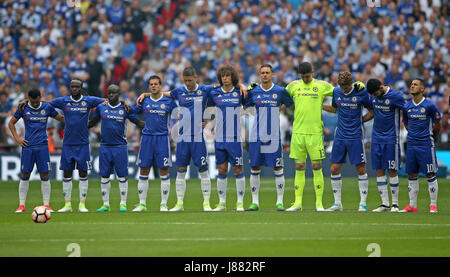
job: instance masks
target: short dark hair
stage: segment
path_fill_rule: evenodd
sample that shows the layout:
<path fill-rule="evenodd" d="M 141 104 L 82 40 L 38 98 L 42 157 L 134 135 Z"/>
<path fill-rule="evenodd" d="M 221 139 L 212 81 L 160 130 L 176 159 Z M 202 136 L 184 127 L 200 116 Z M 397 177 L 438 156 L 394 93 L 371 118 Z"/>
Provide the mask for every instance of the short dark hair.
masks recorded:
<path fill-rule="evenodd" d="M 380 80 L 376 79 L 370 79 L 367 81 L 366 88 L 367 92 L 372 95 L 375 92 L 379 90 L 382 84 Z"/>
<path fill-rule="evenodd" d="M 419 81 L 421 86 L 425 87 L 425 83 L 423 79 L 421 78 L 416 78 L 418 77 L 414 78 L 410 81 L 412 82 L 414 80 L 418 80 Z"/>
<path fill-rule="evenodd" d="M 82 87 L 83 85 L 83 81 L 81 79 L 77 78 L 73 78 L 70 83 L 70 86 L 74 85 Z"/>
<path fill-rule="evenodd" d="M 148 81 L 149 84 L 151 79 L 152 80 L 157 79 L 158 80 L 160 85 L 162 85 L 162 81 L 160 77 L 157 75 L 154 75 L 150 76 L 150 77 Z"/>
<path fill-rule="evenodd" d="M 187 76 L 185 77 L 191 76 L 195 76 L 193 77 L 197 76 L 196 71 L 194 68 L 195 67 L 190 66 L 185 68 L 184 68 L 183 72 L 183 76 Z"/>
<path fill-rule="evenodd" d="M 273 72 L 273 67 L 269 64 L 264 64 L 260 66 L 260 70 L 265 67 L 270 68 L 271 72 Z"/>
<path fill-rule="evenodd" d="M 307 62 L 302 62 L 303 63 L 299 64 L 299 67 L 298 68 L 299 74 L 305 74 L 312 73 L 312 67 L 311 63 Z"/>
<path fill-rule="evenodd" d="M 107 92 L 111 92 L 110 91 L 114 93 L 120 93 L 120 89 L 118 85 L 114 84 L 112 84 L 108 86 L 107 91 Z"/>
<path fill-rule="evenodd" d="M 223 86 L 223 83 L 221 77 L 229 74 L 230 75 L 231 75 L 233 86 L 237 86 L 239 82 L 239 76 L 236 70 L 230 65 L 225 65 L 221 67 L 220 67 L 217 72 L 217 78 L 220 85 Z"/>
<path fill-rule="evenodd" d="M 36 88 L 32 89 L 28 92 L 28 97 L 32 99 L 36 99 L 36 98 L 41 96 L 40 90 Z"/>

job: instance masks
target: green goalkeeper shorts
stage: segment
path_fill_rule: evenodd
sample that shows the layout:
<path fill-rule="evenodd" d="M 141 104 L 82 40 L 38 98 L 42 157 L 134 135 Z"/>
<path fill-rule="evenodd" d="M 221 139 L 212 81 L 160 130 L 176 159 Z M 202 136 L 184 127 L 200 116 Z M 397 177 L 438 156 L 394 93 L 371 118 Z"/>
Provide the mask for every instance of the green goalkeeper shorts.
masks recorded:
<path fill-rule="evenodd" d="M 325 159 L 325 153 L 323 141 L 323 134 L 299 134 L 293 133 L 291 140 L 290 151 L 290 158 L 295 159 L 295 163 L 306 163 L 308 153 L 311 160 L 312 161 Z"/>

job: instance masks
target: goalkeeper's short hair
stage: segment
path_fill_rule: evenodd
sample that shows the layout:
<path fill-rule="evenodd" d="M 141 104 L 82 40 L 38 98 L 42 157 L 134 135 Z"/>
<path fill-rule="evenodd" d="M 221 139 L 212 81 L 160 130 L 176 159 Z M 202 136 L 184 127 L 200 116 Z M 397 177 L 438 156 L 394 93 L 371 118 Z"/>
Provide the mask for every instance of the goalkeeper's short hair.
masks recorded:
<path fill-rule="evenodd" d="M 311 63 L 307 62 L 302 62 L 302 63 L 298 65 L 300 66 L 298 68 L 299 74 L 305 74 L 312 73 L 313 70 L 312 67 Z"/>

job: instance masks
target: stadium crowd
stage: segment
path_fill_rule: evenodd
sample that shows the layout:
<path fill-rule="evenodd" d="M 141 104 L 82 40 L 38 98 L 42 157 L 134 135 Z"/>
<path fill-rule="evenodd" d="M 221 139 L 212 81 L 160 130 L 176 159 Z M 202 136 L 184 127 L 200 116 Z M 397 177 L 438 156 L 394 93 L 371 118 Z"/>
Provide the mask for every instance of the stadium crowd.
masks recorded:
<path fill-rule="evenodd" d="M 261 64 L 269 63 L 273 66 L 277 84 L 284 86 L 298 78 L 297 67 L 303 61 L 311 61 L 315 70 L 315 78 L 327 81 L 337 87 L 337 74 L 341 71 L 350 71 L 356 79 L 365 83 L 369 78 L 378 78 L 388 85 L 404 93 L 405 99 L 410 99 L 408 89 L 411 78 L 420 76 L 427 84 L 426 97 L 432 100 L 442 112 L 448 111 L 448 101 L 450 93 L 450 27 L 448 2 L 439 0 L 380 0 L 381 7 L 369 8 L 366 0 L 312 1 L 300 0 L 197 1 L 169 0 L 123 1 L 113 0 L 69 1 L 63 0 L 7 0 L 0 3 L 0 144 L 2 149 L 16 149 L 7 145 L 16 146 L 6 126 L 18 103 L 32 87 L 38 87 L 46 101 L 68 94 L 68 88 L 71 78 L 77 77 L 83 80 L 85 93 L 103 98 L 109 84 L 119 84 L 123 98 L 133 105 L 140 92 L 148 91 L 148 78 L 155 73 L 163 78 L 165 91 L 182 85 L 181 72 L 187 66 L 193 66 L 199 74 L 199 83 L 210 84 L 216 83 L 216 69 L 223 64 L 232 64 L 240 74 L 241 82 L 247 84 L 259 81 L 257 72 Z M 63 137 L 63 126 L 52 119 L 48 122 L 50 152 L 57 151 Z M 284 110 L 281 115 L 281 122 L 283 145 L 288 148 L 293 118 L 292 110 Z M 325 143 L 331 146 L 337 116 L 323 111 Z M 441 136 L 437 148 L 448 148 L 449 113 L 444 113 Z M 131 146 L 137 149 L 140 131 L 130 123 L 127 135 Z M 366 124 L 366 139 L 370 141 L 372 120 Z M 100 129 L 93 128 L 91 140 L 95 141 Z M 206 134 L 211 142 L 213 134 Z"/>

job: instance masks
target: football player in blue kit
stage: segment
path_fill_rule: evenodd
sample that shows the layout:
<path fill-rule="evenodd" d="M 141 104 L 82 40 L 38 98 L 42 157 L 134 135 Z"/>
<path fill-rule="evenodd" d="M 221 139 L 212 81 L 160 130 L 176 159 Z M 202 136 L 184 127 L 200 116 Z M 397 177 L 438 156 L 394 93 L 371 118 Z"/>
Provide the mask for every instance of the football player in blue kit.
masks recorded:
<path fill-rule="evenodd" d="M 341 169 L 346 160 L 347 154 L 351 164 L 355 165 L 358 176 L 358 183 L 360 194 L 360 202 L 358 211 L 363 212 L 367 211 L 366 205 L 368 189 L 368 177 L 366 167 L 366 158 L 363 139 L 364 137 L 364 128 L 363 123 L 373 118 L 373 113 L 369 96 L 365 88 L 360 90 L 353 82 L 353 78 L 350 72 L 344 71 L 339 73 L 338 78 L 338 87 L 334 88 L 333 94 L 332 105 L 323 105 L 325 111 L 338 113 L 338 121 L 335 133 L 335 138 L 331 155 L 331 181 L 335 202 L 327 211 L 343 211 L 343 206 L 341 200 L 341 192 L 342 182 Z M 363 108 L 365 108 L 369 111 L 363 116 Z"/>
<path fill-rule="evenodd" d="M 28 104 L 21 110 L 18 108 L 8 124 L 11 133 L 18 144 L 22 147 L 21 160 L 21 180 L 19 183 L 19 199 L 20 203 L 16 213 L 24 213 L 26 197 L 28 192 L 30 175 L 33 169 L 35 164 L 40 175 L 41 181 L 41 189 L 43 200 L 43 205 L 47 207 L 50 211 L 53 211 L 49 205 L 51 190 L 51 185 L 49 180 L 50 162 L 50 157 L 48 145 L 47 126 L 47 121 L 49 116 L 64 123 L 64 117 L 56 111 L 54 107 L 47 103 L 41 101 L 41 92 L 37 89 L 33 89 L 28 92 Z M 15 125 L 22 117 L 25 127 L 25 137 L 23 138 L 18 136 Z"/>
<path fill-rule="evenodd" d="M 399 185 L 399 181 L 397 172 L 401 166 L 400 139 L 400 115 L 405 104 L 405 100 L 402 93 L 382 84 L 378 79 L 369 79 L 366 86 L 367 91 L 371 96 L 371 102 L 374 113 L 374 119 L 371 144 L 371 155 L 372 167 L 377 173 L 377 186 L 381 197 L 382 203 L 379 207 L 373 210 L 373 212 L 383 212 L 388 211 L 395 212 L 399 211 L 398 201 Z M 386 170 L 388 171 L 390 188 L 392 197 L 392 206 L 389 205 L 389 198 L 386 174 Z"/>
<path fill-rule="evenodd" d="M 251 171 L 250 184 L 252 195 L 252 203 L 246 211 L 259 211 L 259 195 L 261 166 L 265 166 L 272 167 L 275 177 L 275 182 L 277 193 L 276 207 L 278 211 L 284 211 L 283 199 L 285 183 L 283 168 L 283 158 L 280 133 L 280 122 L 279 115 L 281 104 L 288 107 L 293 105 L 293 101 L 284 87 L 273 84 L 273 67 L 269 64 L 263 64 L 259 70 L 259 76 L 262 84 L 254 86 L 248 91 L 248 96 L 245 100 L 245 107 L 255 107 L 256 114 L 250 131 L 249 144 L 249 150 Z"/>
<path fill-rule="evenodd" d="M 102 98 L 82 95 L 82 81 L 78 79 L 73 79 L 70 83 L 70 95 L 56 98 L 49 103 L 53 106 L 63 111 L 65 119 L 64 137 L 61 158 L 60 169 L 63 170 L 63 191 L 65 202 L 65 206 L 57 211 L 60 212 L 72 212 L 71 204 L 72 180 L 73 170 L 77 169 L 80 177 L 79 184 L 79 191 L 80 197 L 79 212 L 89 212 L 85 205 L 88 188 L 88 170 L 91 169 L 88 124 L 90 110 L 106 100 Z"/>
<path fill-rule="evenodd" d="M 177 100 L 180 107 L 177 114 L 180 126 L 177 134 L 172 131 L 172 135 L 177 135 L 176 158 L 177 172 L 176 183 L 177 205 L 168 211 L 175 212 L 184 210 L 183 204 L 186 187 L 186 177 L 187 167 L 192 159 L 195 165 L 198 169 L 201 181 L 201 190 L 204 198 L 203 207 L 203 211 L 212 211 L 209 200 L 210 200 L 211 183 L 208 171 L 207 154 L 206 146 L 203 135 L 203 113 L 206 108 L 209 92 L 214 86 L 201 85 L 197 84 L 197 75 L 194 67 L 186 67 L 182 74 L 185 85 L 181 87 L 176 88 L 169 92 L 163 92 L 164 96 Z M 147 97 L 151 97 L 151 93 L 142 93 L 136 102 L 139 104 Z"/>
<path fill-rule="evenodd" d="M 108 104 L 99 104 L 96 108 L 91 119 L 88 124 L 89 129 L 101 121 L 101 140 L 99 152 L 99 162 L 101 181 L 101 188 L 103 203 L 102 207 L 96 210 L 98 212 L 106 212 L 110 211 L 109 195 L 111 187 L 110 176 L 115 171 L 119 181 L 119 189 L 121 198 L 119 211 L 126 212 L 127 208 L 126 204 L 128 188 L 128 155 L 126 135 L 126 118 L 141 128 L 144 128 L 144 122 L 138 119 L 136 114 L 132 111 L 127 112 L 124 106 L 119 100 L 120 94 L 120 90 L 119 86 L 113 84 L 107 87 L 107 94 Z"/>
<path fill-rule="evenodd" d="M 242 97 L 238 88 L 239 78 L 237 71 L 230 65 L 224 65 L 217 70 L 217 79 L 220 85 L 210 91 L 209 96 L 210 105 L 215 106 L 215 152 L 216 162 L 219 173 L 217 179 L 217 188 L 219 199 L 219 203 L 213 211 L 224 211 L 226 208 L 226 199 L 228 166 L 228 162 L 232 166 L 236 180 L 237 198 L 237 202 L 236 207 L 237 211 L 243 211 L 243 201 L 245 190 L 245 178 L 243 170 L 243 159 L 242 146 L 241 127 L 240 120 L 242 108 Z"/>
<path fill-rule="evenodd" d="M 58 212 L 72 212 L 71 202 L 72 186 L 72 180 L 73 170 L 77 169 L 80 177 L 79 186 L 80 199 L 79 208 L 79 212 L 89 212 L 85 205 L 88 188 L 88 171 L 91 167 L 90 157 L 89 138 L 88 123 L 90 111 L 102 102 L 106 103 L 106 99 L 90 96 L 86 96 L 82 95 L 82 90 L 83 82 L 76 78 L 71 80 L 70 85 L 70 95 L 56 98 L 52 100 L 49 104 L 58 109 L 62 110 L 65 120 L 64 135 L 60 166 L 60 170 L 63 170 L 63 191 L 65 203 L 64 207 L 58 210 Z M 19 104 L 18 109 L 22 111 L 29 101 L 25 101 Z M 128 104 L 125 109 L 129 109 Z M 121 100 L 122 104 L 125 101 Z"/>
<path fill-rule="evenodd" d="M 184 86 L 176 88 L 169 92 L 162 92 L 165 96 L 170 97 L 177 101 L 179 106 L 178 111 L 179 127 L 177 132 L 172 132 L 172 136 L 177 137 L 176 156 L 177 173 L 176 182 L 177 205 L 168 211 L 175 212 L 184 210 L 183 204 L 186 187 L 186 176 L 187 168 L 192 158 L 194 164 L 198 169 L 201 181 L 201 189 L 203 196 L 203 211 L 212 211 L 210 204 L 210 199 L 211 183 L 208 171 L 207 154 L 206 146 L 203 134 L 203 126 L 204 128 L 203 115 L 208 104 L 209 92 L 215 87 L 207 85 L 199 85 L 197 82 L 198 77 L 194 68 L 190 66 L 184 69 L 182 75 Z M 139 106 L 144 98 L 151 95 L 148 93 L 142 93 L 137 100 Z M 240 84 L 241 93 L 246 94 L 246 88 Z"/>
<path fill-rule="evenodd" d="M 147 211 L 146 200 L 148 188 L 148 177 L 153 161 L 158 168 L 161 181 L 161 196 L 160 211 L 168 211 L 167 205 L 170 189 L 170 185 L 169 166 L 172 166 L 172 157 L 170 149 L 169 124 L 171 114 L 177 106 L 173 98 L 165 96 L 161 93 L 162 81 L 158 75 L 154 75 L 149 78 L 150 97 L 144 98 L 141 106 L 137 105 L 132 108 L 137 113 L 144 113 L 145 119 L 145 127 L 143 128 L 142 135 L 137 163 L 140 168 L 140 174 L 138 184 L 138 191 L 140 203 L 133 211 L 138 212 Z"/>
<path fill-rule="evenodd" d="M 412 96 L 411 100 L 405 104 L 403 111 L 403 123 L 408 131 L 406 153 L 406 172 L 408 175 L 408 190 L 410 202 L 401 212 L 418 212 L 417 200 L 419 189 L 418 173 L 420 172 L 426 175 L 428 179 L 428 186 L 430 198 L 429 212 L 433 213 L 437 213 L 438 182 L 436 176 L 437 168 L 438 168 L 435 150 L 435 140 L 441 129 L 441 115 L 435 104 L 424 97 L 425 85 L 422 79 L 415 78 L 412 81 L 409 92 Z"/>

